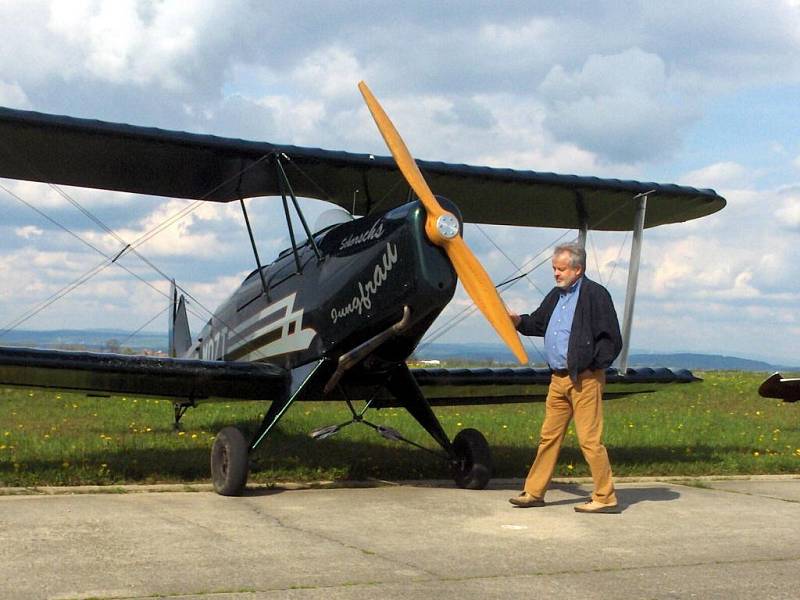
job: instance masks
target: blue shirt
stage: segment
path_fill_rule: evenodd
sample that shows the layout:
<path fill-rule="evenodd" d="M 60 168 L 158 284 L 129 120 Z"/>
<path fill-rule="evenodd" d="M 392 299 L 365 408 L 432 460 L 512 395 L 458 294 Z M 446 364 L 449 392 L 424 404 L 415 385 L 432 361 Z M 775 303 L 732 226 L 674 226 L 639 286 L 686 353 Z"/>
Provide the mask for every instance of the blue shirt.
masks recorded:
<path fill-rule="evenodd" d="M 567 357 L 570 335 L 576 307 L 579 296 L 582 277 L 580 277 L 573 285 L 566 289 L 560 291 L 558 301 L 548 323 L 544 338 L 546 359 L 551 369 L 567 369 Z"/>

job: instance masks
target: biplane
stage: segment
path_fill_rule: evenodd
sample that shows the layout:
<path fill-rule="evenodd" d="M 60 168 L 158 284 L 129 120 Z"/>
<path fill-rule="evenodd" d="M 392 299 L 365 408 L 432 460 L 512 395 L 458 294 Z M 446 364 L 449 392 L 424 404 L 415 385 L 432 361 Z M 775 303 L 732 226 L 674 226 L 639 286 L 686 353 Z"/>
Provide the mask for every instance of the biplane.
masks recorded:
<path fill-rule="evenodd" d="M 483 489 L 491 477 L 491 451 L 481 432 L 466 428 L 450 440 L 431 406 L 526 401 L 549 381 L 550 370 L 526 367 L 509 369 L 409 369 L 406 361 L 453 296 L 458 280 L 523 366 L 529 360 L 492 281 L 462 239 L 463 222 L 576 229 L 584 236 L 589 229 L 634 231 L 634 249 L 640 247 L 642 229 L 701 217 L 722 209 L 726 201 L 713 191 L 681 186 L 414 160 L 381 106 L 363 82 L 358 86 L 392 156 L 375 156 L 217 137 L 0 108 L 0 177 L 215 202 L 240 202 L 257 266 L 208 321 L 196 339 L 189 332 L 185 297 L 173 288 L 168 358 L 6 347 L 0 349 L 0 385 L 170 398 L 174 403 L 176 425 L 187 408 L 212 400 L 264 400 L 270 403 L 256 432 L 248 438 L 236 427 L 225 427 L 217 434 L 211 452 L 211 473 L 215 490 L 222 495 L 239 495 L 246 485 L 249 458 L 296 400 L 336 400 L 346 402 L 354 422 L 365 423 L 387 438 L 407 441 L 398 431 L 363 418 L 368 408 L 403 406 L 435 440 L 459 487 Z M 292 245 L 266 266 L 260 263 L 244 200 L 265 195 L 281 199 Z M 694 381 L 689 371 L 626 368 L 626 353 L 619 368 L 608 370 L 609 393 L 635 393 L 661 383 Z M 308 226 L 296 198 L 321 199 L 348 211 L 315 230 Z M 627 345 L 635 282 L 630 273 L 623 332 Z M 424 390 L 450 387 L 479 393 L 426 396 Z M 486 385 L 517 390 L 504 396 L 480 395 Z M 313 437 L 326 438 L 350 423 L 312 431 Z M 303 231 L 294 232 L 290 211 L 299 216 Z M 356 411 L 354 401 L 364 401 L 364 408 Z"/>

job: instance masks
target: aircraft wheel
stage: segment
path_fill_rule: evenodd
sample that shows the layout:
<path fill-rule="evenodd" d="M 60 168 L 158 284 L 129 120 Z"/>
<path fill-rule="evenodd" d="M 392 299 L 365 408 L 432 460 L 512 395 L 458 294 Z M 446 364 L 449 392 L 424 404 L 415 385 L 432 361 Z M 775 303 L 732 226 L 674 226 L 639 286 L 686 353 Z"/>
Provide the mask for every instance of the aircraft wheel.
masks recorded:
<path fill-rule="evenodd" d="M 235 427 L 230 426 L 222 429 L 216 436 L 211 452 L 211 472 L 214 489 L 219 494 L 227 496 L 239 496 L 245 488 L 248 474 L 248 445 L 241 431 Z"/>
<path fill-rule="evenodd" d="M 453 464 L 453 475 L 456 483 L 459 487 L 467 489 L 484 489 L 490 480 L 492 473 L 492 458 L 488 444 L 484 436 L 477 430 L 469 428 L 459 432 L 453 441 L 453 448 L 455 455 L 455 460 Z"/>

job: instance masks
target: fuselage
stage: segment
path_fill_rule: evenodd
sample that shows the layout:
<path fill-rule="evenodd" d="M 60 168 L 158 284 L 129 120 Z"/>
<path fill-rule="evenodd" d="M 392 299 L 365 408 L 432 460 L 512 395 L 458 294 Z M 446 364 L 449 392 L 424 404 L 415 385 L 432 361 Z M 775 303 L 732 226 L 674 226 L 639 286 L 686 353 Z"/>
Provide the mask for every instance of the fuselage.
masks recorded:
<path fill-rule="evenodd" d="M 391 326 L 402 318 L 404 305 L 411 309 L 411 326 L 376 350 L 375 354 L 386 361 L 401 361 L 409 356 L 425 332 L 454 294 L 457 278 L 446 254 L 428 240 L 424 228 L 426 214 L 419 202 L 411 202 L 385 213 L 333 226 L 314 235 L 320 254 L 319 259 L 309 242 L 297 246 L 297 256 L 291 248 L 282 252 L 276 260 L 262 270 L 267 291 L 257 270 L 251 273 L 234 293 L 223 303 L 203 329 L 197 342 L 187 356 L 213 360 L 254 361 L 268 362 L 291 368 L 322 358 L 335 358 Z"/>

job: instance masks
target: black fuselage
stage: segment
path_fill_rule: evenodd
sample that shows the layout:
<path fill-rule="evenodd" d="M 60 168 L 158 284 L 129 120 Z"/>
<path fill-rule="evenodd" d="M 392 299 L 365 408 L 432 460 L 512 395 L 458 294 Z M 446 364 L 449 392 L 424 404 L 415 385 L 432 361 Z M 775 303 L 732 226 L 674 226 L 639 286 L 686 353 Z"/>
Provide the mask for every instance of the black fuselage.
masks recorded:
<path fill-rule="evenodd" d="M 405 330 L 375 349 L 376 359 L 392 362 L 405 360 L 454 294 L 457 278 L 449 260 L 442 250 L 429 242 L 424 229 L 426 214 L 419 202 L 411 202 L 385 213 L 333 226 L 314 235 L 320 258 L 308 242 L 282 252 L 274 263 L 262 268 L 267 291 L 257 270 L 251 273 L 233 295 L 225 301 L 205 327 L 188 355 L 213 360 L 260 361 L 292 368 L 323 358 L 334 359 L 401 320 L 405 305 L 411 310 L 411 323 Z"/>

